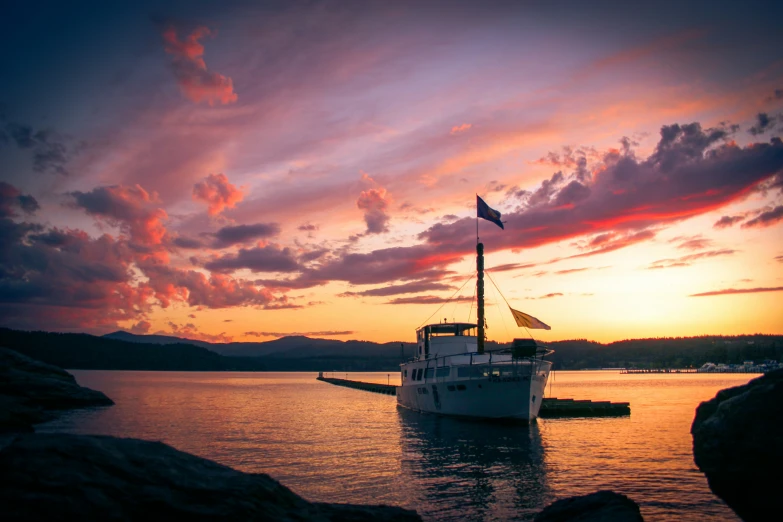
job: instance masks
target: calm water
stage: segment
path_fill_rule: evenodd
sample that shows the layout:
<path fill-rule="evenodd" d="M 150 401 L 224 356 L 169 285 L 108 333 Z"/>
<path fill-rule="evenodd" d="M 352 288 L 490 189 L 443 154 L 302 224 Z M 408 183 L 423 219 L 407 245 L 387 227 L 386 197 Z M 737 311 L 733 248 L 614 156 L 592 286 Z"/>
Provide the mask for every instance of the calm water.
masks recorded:
<path fill-rule="evenodd" d="M 161 440 L 177 448 L 249 472 L 266 472 L 304 497 L 316 501 L 393 504 L 415 509 L 427 520 L 526 520 L 554 499 L 607 488 L 626 494 L 640 504 L 645 520 L 738 520 L 730 509 L 710 493 L 704 477 L 693 464 L 690 428 L 696 406 L 723 388 L 742 384 L 756 376 L 744 374 L 621 375 L 615 372 L 556 372 L 550 380 L 547 396 L 631 402 L 631 417 L 595 419 L 544 419 L 531 426 L 508 426 L 436 417 L 396 409 L 396 398 L 317 382 L 314 373 L 223 373 L 72 371 L 80 384 L 106 392 L 117 404 L 110 408 L 71 413 L 41 427 L 39 431 L 103 434 Z M 347 374 L 348 379 L 400 383 L 396 374 Z"/>

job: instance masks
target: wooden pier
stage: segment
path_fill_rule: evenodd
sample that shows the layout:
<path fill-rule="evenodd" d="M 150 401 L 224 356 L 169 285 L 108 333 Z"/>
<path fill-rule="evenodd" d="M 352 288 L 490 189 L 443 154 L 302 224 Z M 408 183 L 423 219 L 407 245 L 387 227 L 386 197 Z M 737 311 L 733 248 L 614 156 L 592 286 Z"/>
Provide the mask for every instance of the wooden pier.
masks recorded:
<path fill-rule="evenodd" d="M 549 398 L 544 398 L 539 413 L 539 417 L 546 418 L 591 417 L 609 417 L 630 415 L 630 404 L 626 402 L 614 403 L 616 402 Z M 319 376 L 317 380 L 336 385 L 367 391 L 389 395 L 396 395 L 396 386 L 334 378 Z"/>
<path fill-rule="evenodd" d="M 336 378 L 331 378 L 319 376 L 317 380 L 340 386 L 358 389 L 371 392 L 392 395 L 396 395 L 396 386 L 362 382 Z"/>

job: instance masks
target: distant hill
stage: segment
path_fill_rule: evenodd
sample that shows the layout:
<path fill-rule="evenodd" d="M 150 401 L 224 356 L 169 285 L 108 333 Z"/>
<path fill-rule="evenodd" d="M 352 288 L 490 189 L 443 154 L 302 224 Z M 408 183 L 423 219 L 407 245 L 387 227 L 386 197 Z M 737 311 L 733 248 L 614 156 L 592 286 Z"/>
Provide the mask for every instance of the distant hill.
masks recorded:
<path fill-rule="evenodd" d="M 252 371 L 398 371 L 401 360 L 400 345 L 404 346 L 405 359 L 413 356 L 415 347 L 412 343 L 377 343 L 366 341 L 344 341 L 293 336 L 258 343 L 215 343 L 157 335 L 137 335 L 126 332 L 117 332 L 101 337 L 84 334 L 64 334 L 41 332 L 24 332 L 0 328 L 0 346 L 8 347 L 40 360 L 71 369 L 180 370 L 214 371 L 221 370 Z M 549 357 L 556 370 L 615 367 L 654 368 L 675 368 L 698 367 L 706 362 L 738 364 L 744 361 L 783 360 L 783 335 L 750 335 L 733 337 L 719 336 L 627 340 L 604 344 L 582 339 L 547 343 L 556 352 Z M 497 349 L 499 345 L 488 341 L 487 350 Z"/>
<path fill-rule="evenodd" d="M 225 357 L 204 348 L 187 344 L 171 344 L 162 349 L 160 345 L 152 344 L 148 345 L 94 336 L 86 334 L 75 334 L 40 332 L 28 332 L 0 328 L 0 346 L 12 349 L 33 358 L 68 369 L 158 370 L 199 371 L 213 371 L 234 370 L 251 371 L 267 369 L 259 359 L 237 358 Z"/>
<path fill-rule="evenodd" d="M 173 336 L 159 335 L 139 335 L 120 330 L 115 332 L 103 335 L 102 337 L 108 339 L 112 339 L 130 342 L 167 345 L 172 344 L 189 344 L 209 349 L 212 343 L 203 341 Z"/>
<path fill-rule="evenodd" d="M 276 358 L 293 359 L 312 357 L 375 357 L 400 359 L 400 344 L 404 344 L 406 357 L 412 357 L 415 347 L 413 343 L 390 342 L 381 344 L 368 341 L 346 341 L 298 336 L 288 336 L 273 340 L 261 342 L 212 343 L 164 335 L 140 335 L 122 331 L 103 335 L 103 338 L 114 339 L 138 343 L 166 345 L 180 343 L 197 345 L 222 355 L 237 357 L 260 357 L 267 356 Z"/>

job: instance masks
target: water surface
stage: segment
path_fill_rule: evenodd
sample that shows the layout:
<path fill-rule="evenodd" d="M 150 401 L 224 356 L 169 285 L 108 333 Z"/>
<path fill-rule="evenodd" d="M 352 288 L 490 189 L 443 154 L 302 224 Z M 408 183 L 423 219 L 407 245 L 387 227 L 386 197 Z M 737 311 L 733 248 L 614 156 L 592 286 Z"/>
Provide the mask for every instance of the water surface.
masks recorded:
<path fill-rule="evenodd" d="M 631 417 L 582 419 L 541 419 L 530 427 L 490 424 L 419 414 L 396 408 L 396 398 L 317 382 L 314 373 L 233 373 L 72 371 L 80 384 L 105 392 L 117 403 L 113 407 L 72 412 L 41 427 L 37 431 L 104 434 L 163 441 L 177 448 L 249 472 L 266 472 L 306 498 L 315 501 L 393 504 L 415 509 L 427 520 L 528 520 L 552 500 L 607 488 L 623 493 L 638 502 L 646 520 L 737 521 L 735 514 L 710 492 L 703 474 L 695 467 L 689 430 L 696 406 L 723 388 L 742 384 L 756 376 L 745 374 L 659 374 L 625 375 L 614 372 L 555 372 L 546 393 L 551 397 L 631 402 Z M 383 373 L 353 374 L 335 373 L 336 377 L 399 385 L 399 375 Z"/>

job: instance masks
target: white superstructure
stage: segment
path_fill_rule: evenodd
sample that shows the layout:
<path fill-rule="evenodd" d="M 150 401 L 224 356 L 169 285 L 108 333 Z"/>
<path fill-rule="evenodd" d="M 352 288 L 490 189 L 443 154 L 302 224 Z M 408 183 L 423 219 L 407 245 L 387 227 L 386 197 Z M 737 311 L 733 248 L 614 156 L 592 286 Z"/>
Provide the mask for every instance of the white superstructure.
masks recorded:
<path fill-rule="evenodd" d="M 479 353 L 476 323 L 439 323 L 427 325 L 417 330 L 417 354 L 413 359 L 401 365 L 401 386 L 396 389 L 398 404 L 412 410 L 453 416 L 530 421 L 537 418 L 552 363 L 541 359 L 548 351 L 531 339 L 516 339 L 510 348 Z"/>

